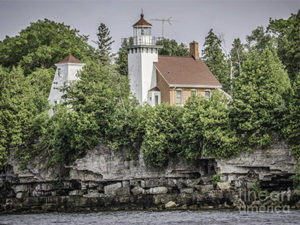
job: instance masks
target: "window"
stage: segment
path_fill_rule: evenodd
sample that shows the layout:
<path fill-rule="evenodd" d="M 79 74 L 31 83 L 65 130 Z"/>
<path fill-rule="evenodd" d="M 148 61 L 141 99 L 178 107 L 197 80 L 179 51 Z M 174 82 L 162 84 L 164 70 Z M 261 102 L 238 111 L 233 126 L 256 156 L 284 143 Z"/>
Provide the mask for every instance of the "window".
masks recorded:
<path fill-rule="evenodd" d="M 191 96 L 196 95 L 197 95 L 197 90 L 196 89 L 192 89 L 191 92 Z"/>
<path fill-rule="evenodd" d="M 58 76 L 61 77 L 61 68 L 58 68 Z"/>
<path fill-rule="evenodd" d="M 155 95 L 155 105 L 158 105 L 159 103 L 159 96 L 157 95 Z"/>
<path fill-rule="evenodd" d="M 182 91 L 183 90 L 178 89 L 180 90 L 176 90 L 176 104 L 178 105 L 182 105 L 183 104 Z"/>
<path fill-rule="evenodd" d="M 206 90 L 205 93 L 205 98 L 208 99 L 211 97 L 211 91 L 210 90 Z"/>

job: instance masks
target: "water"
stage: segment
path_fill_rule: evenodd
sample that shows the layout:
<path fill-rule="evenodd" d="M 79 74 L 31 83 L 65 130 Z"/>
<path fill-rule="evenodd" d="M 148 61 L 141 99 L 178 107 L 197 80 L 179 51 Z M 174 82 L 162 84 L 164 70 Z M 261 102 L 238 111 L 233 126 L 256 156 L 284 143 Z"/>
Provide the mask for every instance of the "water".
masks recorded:
<path fill-rule="evenodd" d="M 66 224 L 71 225 L 83 225 L 92 224 L 96 225 L 100 224 L 111 225 L 123 225 L 130 224 L 137 225 L 141 224 L 158 225 L 175 225 L 179 224 L 198 225 L 213 225 L 220 224 L 224 225 L 229 224 L 256 225 L 260 224 L 281 225 L 300 224 L 300 211 L 295 211 L 276 213 L 264 213 L 260 212 L 256 213 L 242 213 L 235 211 L 164 211 L 160 212 L 142 211 L 118 211 L 116 212 L 81 213 L 55 213 L 37 214 L 15 215 L 4 215 L 0 216 L 0 225 L 40 225 L 57 224 L 62 225 Z"/>

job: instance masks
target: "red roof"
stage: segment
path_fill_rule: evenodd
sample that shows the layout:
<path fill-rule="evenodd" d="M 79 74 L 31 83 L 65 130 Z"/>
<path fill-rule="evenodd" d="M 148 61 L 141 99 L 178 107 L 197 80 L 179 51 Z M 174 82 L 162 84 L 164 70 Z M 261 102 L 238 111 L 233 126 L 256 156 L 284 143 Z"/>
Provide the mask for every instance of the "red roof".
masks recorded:
<path fill-rule="evenodd" d="M 142 12 L 140 20 L 133 25 L 134 26 L 138 26 L 142 25 L 153 26 L 151 24 L 144 19 L 144 15 Z"/>
<path fill-rule="evenodd" d="M 202 61 L 201 59 L 196 60 L 189 56 L 158 56 L 158 62 L 154 64 L 161 74 L 170 86 L 178 85 L 185 86 L 183 85 L 191 86 L 216 87 L 220 87 L 222 86 L 206 65 Z"/>
<path fill-rule="evenodd" d="M 153 88 L 149 90 L 149 92 L 154 91 L 159 91 L 161 90 L 157 87 L 153 87 Z"/>
<path fill-rule="evenodd" d="M 77 59 L 72 55 L 71 54 L 69 55 L 64 59 L 57 63 L 57 64 L 70 63 L 83 63 Z"/>

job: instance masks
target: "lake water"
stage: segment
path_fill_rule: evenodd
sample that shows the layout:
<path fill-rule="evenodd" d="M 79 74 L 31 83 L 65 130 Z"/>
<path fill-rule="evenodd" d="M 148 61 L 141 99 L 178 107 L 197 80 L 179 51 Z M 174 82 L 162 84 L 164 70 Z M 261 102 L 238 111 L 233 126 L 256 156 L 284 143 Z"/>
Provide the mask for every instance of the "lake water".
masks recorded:
<path fill-rule="evenodd" d="M 36 214 L 14 215 L 0 215 L 0 225 L 40 225 L 57 224 L 62 225 L 66 224 L 71 225 L 103 224 L 108 225 L 121 225 L 131 224 L 135 225 L 139 224 L 160 225 L 173 225 L 180 224 L 197 225 L 201 224 L 206 225 L 222 224 L 223 225 L 230 224 L 255 225 L 260 224 L 281 225 L 300 224 L 300 211 L 295 211 L 276 213 L 266 213 L 260 212 L 256 213 L 252 212 L 249 213 L 233 211 L 163 211 L 159 212 L 143 211 L 118 211 L 114 212 L 81 213 L 56 213 Z"/>

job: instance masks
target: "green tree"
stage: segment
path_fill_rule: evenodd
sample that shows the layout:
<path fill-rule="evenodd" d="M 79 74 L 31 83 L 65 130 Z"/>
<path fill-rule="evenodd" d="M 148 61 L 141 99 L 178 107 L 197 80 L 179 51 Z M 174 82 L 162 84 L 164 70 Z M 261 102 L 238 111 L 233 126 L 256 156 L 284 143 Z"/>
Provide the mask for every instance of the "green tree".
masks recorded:
<path fill-rule="evenodd" d="M 287 140 L 291 146 L 292 151 L 295 157 L 299 160 L 300 158 L 300 122 L 299 124 L 300 118 L 300 71 L 296 76 L 293 85 L 293 93 L 290 100 L 288 108 L 288 112 L 285 117 L 286 121 L 286 125 L 283 130 L 284 133 Z"/>
<path fill-rule="evenodd" d="M 35 122 L 41 113 L 46 110 L 48 105 L 46 98 L 38 93 L 40 93 L 38 87 L 32 85 L 24 75 L 22 70 L 19 66 L 18 68 L 13 68 L 4 81 L 4 87 L 1 91 L 0 96 L 0 130 L 2 131 L 0 134 L 0 147 L 1 151 L 0 156 L 2 160 L 0 166 L 5 165 L 7 158 L 11 151 L 15 151 L 18 158 L 23 162 L 28 161 L 34 154 L 34 149 L 33 145 L 40 134 L 40 123 Z"/>
<path fill-rule="evenodd" d="M 211 98 L 208 100 L 203 97 L 194 96 L 190 98 L 184 107 L 184 111 L 182 119 L 182 125 L 183 129 L 182 136 L 182 148 L 183 150 L 182 155 L 186 161 L 191 162 L 199 160 L 203 156 L 211 156 L 219 158 L 226 158 L 239 154 L 239 142 L 234 130 L 231 129 L 230 119 L 229 115 L 230 109 L 228 106 L 228 100 L 218 91 L 214 91 Z"/>
<path fill-rule="evenodd" d="M 143 140 L 142 148 L 144 156 L 144 160 L 146 164 L 157 168 L 161 168 L 165 167 L 172 158 L 176 158 L 181 149 L 181 123 L 180 121 L 182 113 L 182 107 L 171 106 L 167 104 L 162 104 L 148 109 L 145 127 L 145 134 Z"/>
<path fill-rule="evenodd" d="M 164 39 L 156 42 L 156 45 L 160 45 L 164 47 L 160 49 L 159 50 L 158 54 L 160 55 L 177 56 L 188 56 L 189 54 L 189 49 L 182 43 L 178 44 L 175 40 L 165 39 Z"/>
<path fill-rule="evenodd" d="M 2 41 L 0 41 L 0 62 L 2 66 L 9 67 L 21 65 L 26 75 L 29 74 L 37 68 L 47 68 L 54 67 L 54 64 L 63 59 L 66 55 L 71 54 L 80 60 L 85 61 L 86 58 L 91 58 L 94 54 L 94 50 L 91 46 L 87 44 L 88 36 L 80 35 L 78 30 L 72 29 L 68 26 L 62 23 L 58 23 L 45 19 L 43 20 L 39 20 L 21 31 L 18 36 L 12 37 L 5 36 L 7 37 Z"/>
<path fill-rule="evenodd" d="M 111 51 L 111 45 L 114 41 L 113 42 L 111 35 L 110 37 L 110 32 L 108 27 L 103 23 L 100 23 L 99 27 L 98 25 L 98 31 L 97 35 L 98 39 L 95 43 L 96 43 L 98 47 L 97 54 L 98 58 L 99 56 L 99 60 L 105 64 L 108 64 L 110 61 L 110 57 L 112 56 Z"/>
<path fill-rule="evenodd" d="M 248 50 L 248 51 L 253 50 L 255 50 L 261 52 L 267 48 L 267 47 L 271 49 L 274 47 L 274 44 L 272 36 L 268 33 L 265 30 L 263 26 L 259 26 L 254 30 L 252 31 L 251 35 L 246 36 L 246 40 L 247 42 L 246 46 Z"/>
<path fill-rule="evenodd" d="M 266 146 L 272 142 L 272 136 L 273 132 L 279 132 L 282 127 L 282 118 L 287 109 L 285 98 L 290 93 L 290 82 L 287 74 L 275 51 L 271 51 L 267 47 L 263 52 L 253 51 L 248 55 L 242 67 L 242 72 L 238 78 L 234 81 L 233 105 L 232 116 L 234 125 L 237 129 L 238 133 L 243 139 L 247 146 L 257 146 L 262 147 Z"/>
<path fill-rule="evenodd" d="M 270 19 L 270 22 L 268 28 L 276 37 L 278 55 L 282 62 L 286 67 L 290 78 L 292 82 L 294 81 L 296 76 L 300 71 L 300 37 L 299 39 L 300 33 L 300 9 L 297 14 L 293 14 L 287 19 L 280 19 L 274 20 Z"/>
<path fill-rule="evenodd" d="M 126 48 L 129 44 L 127 43 L 126 38 L 122 43 L 120 50 L 119 48 L 117 59 L 116 58 L 117 69 L 120 74 L 123 75 L 127 76 L 128 74 L 128 53 Z"/>
<path fill-rule="evenodd" d="M 232 72 L 233 78 L 234 78 L 238 77 L 241 73 L 241 71 L 242 65 L 245 59 L 245 54 L 244 46 L 239 38 L 235 38 L 233 42 L 231 51 L 230 52 L 230 59 L 232 63 L 233 70 Z"/>
<path fill-rule="evenodd" d="M 128 157 L 136 157 L 142 140 L 142 136 L 144 132 L 143 119 L 143 113 L 135 98 L 130 98 L 129 82 L 127 77 L 119 75 L 112 67 L 93 62 L 88 62 L 79 74 L 80 80 L 65 88 L 65 103 L 57 108 L 55 114 L 48 122 L 44 131 L 42 146 L 44 149 L 48 149 L 52 164 L 59 163 L 69 163 L 82 156 L 100 142 L 108 145 L 111 150 L 127 149 L 131 148 Z M 68 109 L 71 104 L 72 110 Z"/>
<path fill-rule="evenodd" d="M 226 59 L 225 55 L 222 51 L 221 45 L 221 41 L 214 33 L 212 28 L 209 32 L 205 39 L 204 48 L 202 51 L 202 58 L 205 63 L 220 82 L 222 84 L 223 88 L 226 92 L 230 90 L 230 73 L 229 64 Z"/>

